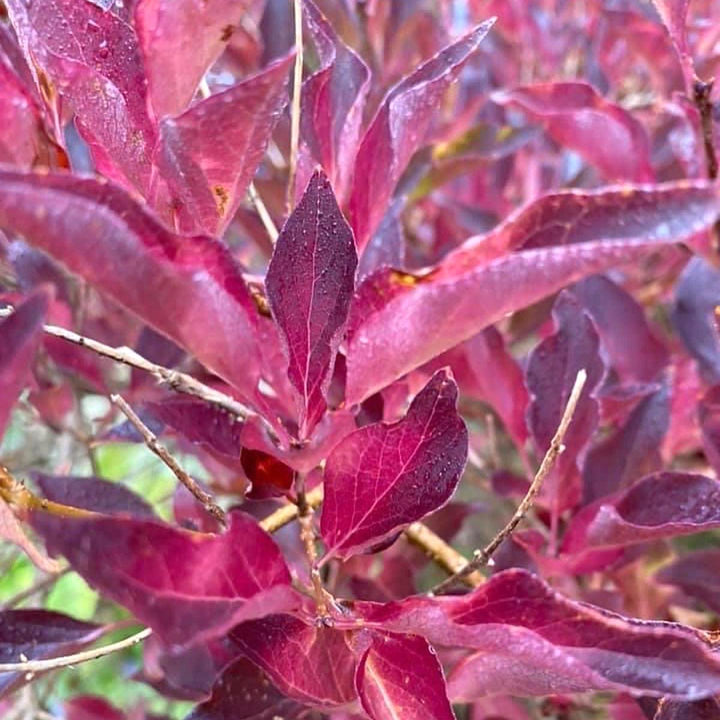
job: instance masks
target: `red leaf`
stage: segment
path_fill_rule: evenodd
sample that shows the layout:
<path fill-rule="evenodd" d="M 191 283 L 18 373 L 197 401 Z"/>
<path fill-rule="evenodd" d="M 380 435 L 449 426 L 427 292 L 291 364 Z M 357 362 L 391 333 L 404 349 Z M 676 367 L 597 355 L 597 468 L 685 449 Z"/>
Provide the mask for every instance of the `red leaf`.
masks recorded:
<path fill-rule="evenodd" d="M 321 164 L 339 198 L 344 198 L 358 142 L 362 119 L 362 115 L 369 84 L 369 70 L 361 58 L 338 37 L 331 25 L 312 0 L 305 0 L 303 17 L 306 23 L 320 61 L 320 68 L 302 84 L 301 127 L 302 139 L 307 144 L 314 159 Z"/>
<path fill-rule="evenodd" d="M 63 707 L 65 720 L 127 720 L 126 714 L 116 708 L 103 698 L 89 695 L 75 697 L 64 703 Z"/>
<path fill-rule="evenodd" d="M 321 533 L 327 548 L 327 557 L 334 556 L 345 558 L 386 541 L 406 526 L 445 504 L 453 493 L 463 470 L 467 456 L 468 437 L 465 425 L 456 408 L 457 386 L 445 369 L 436 373 L 414 399 L 404 419 L 392 424 L 378 423 L 364 427 L 350 435 L 335 447 L 327 459 L 325 470 L 325 494 L 321 522 Z"/>
<path fill-rule="evenodd" d="M 592 192 L 573 191 L 543 197 L 516 214 L 489 234 L 471 239 L 423 276 L 405 275 L 389 269 L 378 270 L 359 284 L 349 321 L 347 403 L 357 403 L 428 360 L 473 335 L 509 313 L 529 305 L 583 277 L 645 256 L 652 250 L 669 243 L 687 240 L 712 224 L 720 211 L 720 197 L 713 185 L 681 183 L 647 188 L 610 189 Z"/>
<path fill-rule="evenodd" d="M 0 170 L 0 226 L 22 234 L 32 244 L 49 253 L 71 270 L 191 352 L 210 369 L 234 384 L 249 397 L 253 396 L 259 373 L 254 329 L 256 309 L 238 267 L 225 247 L 209 238 L 190 238 L 173 234 L 117 187 L 94 180 L 57 174 L 27 174 Z"/>
<path fill-rule="evenodd" d="M 160 125 L 160 145 L 155 159 L 173 194 L 173 205 L 179 207 L 179 229 L 184 232 L 202 232 L 218 236 L 224 232 L 244 198 L 247 189 L 264 154 L 272 131 L 287 100 L 286 88 L 288 72 L 293 60 L 293 54 L 277 61 L 261 72 L 226 90 L 202 100 L 178 117 L 164 119 Z"/>
<path fill-rule="evenodd" d="M 358 663 L 356 685 L 363 708 L 373 720 L 451 720 L 455 718 L 448 699 L 442 669 L 434 650 L 423 637 L 386 633 L 373 634 L 371 643 Z"/>
<path fill-rule="evenodd" d="M 266 289 L 272 312 L 282 335 L 289 361 L 288 376 L 299 397 L 300 439 L 307 438 L 326 409 L 325 397 L 352 297 L 357 257 L 351 231 L 338 207 L 329 182 L 319 170 L 312 177 L 302 199 L 284 226 L 277 240 L 266 279 Z"/>
<path fill-rule="evenodd" d="M 658 582 L 676 586 L 689 596 L 699 599 L 708 607 L 716 613 L 720 613 L 720 549 L 709 549 L 692 552 L 680 557 L 670 564 L 665 566 L 654 576 Z"/>
<path fill-rule="evenodd" d="M 296 702 L 287 698 L 275 688 L 262 670 L 245 658 L 240 658 L 230 664 L 225 668 L 213 687 L 211 696 L 207 701 L 196 707 L 186 720 L 273 720 L 278 717 L 294 718 L 299 707 Z"/>
<path fill-rule="evenodd" d="M 105 596 L 126 607 L 142 621 L 151 626 L 163 642 L 182 646 L 221 635 L 238 622 L 294 608 L 298 600 L 290 585 L 290 576 L 279 549 L 250 516 L 237 511 L 230 514 L 230 528 L 222 535 L 207 535 L 178 529 L 158 521 L 100 515 L 81 517 L 58 517 L 42 512 L 33 513 L 30 519 L 33 526 L 44 539 L 51 553 L 64 555 L 76 571 Z"/>
<path fill-rule="evenodd" d="M 81 133 L 89 144 L 97 168 L 104 174 L 122 183 L 146 190 L 150 180 L 150 158 L 155 142 L 155 132 L 146 110 L 146 86 L 144 72 L 135 34 L 131 26 L 112 12 L 104 12 L 92 3 L 73 0 L 40 0 L 30 3 L 19 0 L 10 0 L 7 4 L 12 21 L 44 98 L 56 116 L 56 125 L 60 122 L 56 92 L 66 99 L 75 111 Z"/>
<path fill-rule="evenodd" d="M 0 663 L 16 663 L 25 660 L 37 660 L 50 658 L 72 653 L 93 642 L 103 633 L 103 628 L 97 625 L 79 621 L 59 613 L 42 610 L 8 610 L 0 612 Z M 7 694 L 28 680 L 26 673 L 0 673 L 0 696 Z"/>
<path fill-rule="evenodd" d="M 306 704 L 323 707 L 344 705 L 356 699 L 354 681 L 356 658 L 353 649 L 351 632 L 335 630 L 321 625 L 310 625 L 290 615 L 276 615 L 264 619 L 244 623 L 233 630 L 229 636 L 250 659 L 267 673 L 278 689 L 286 695 Z"/>
<path fill-rule="evenodd" d="M 559 82 L 527 86 L 496 93 L 491 98 L 496 102 L 521 108 L 526 113 L 544 123 L 547 132 L 556 142 L 577 152 L 589 163 L 596 166 L 605 179 L 609 181 L 651 182 L 655 179 L 650 160 L 650 143 L 644 126 L 623 108 L 602 98 L 589 84 L 578 82 Z"/>
<path fill-rule="evenodd" d="M 629 619 L 561 596 L 536 577 L 523 570 L 508 570 L 498 574 L 468 595 L 460 598 L 438 598 L 414 597 L 398 603 L 374 606 L 368 603 L 356 603 L 356 610 L 365 618 L 365 624 L 389 631 L 423 634 L 431 644 L 471 648 L 476 650 L 449 675 L 449 692 L 453 700 L 464 701 L 495 693 L 526 696 L 589 691 L 606 689 L 658 696 L 665 695 L 691 700 L 720 692 L 720 659 L 700 633 L 680 625 Z"/>
<path fill-rule="evenodd" d="M 249 0 L 138 0 L 135 9 L 135 21 L 147 72 L 150 96 L 155 113 L 159 118 L 180 113 L 188 106 L 198 85 L 206 72 L 225 49 L 236 27 L 247 11 Z"/>
<path fill-rule="evenodd" d="M 413 154 L 422 145 L 436 109 L 446 91 L 493 25 L 494 18 L 479 25 L 459 40 L 445 48 L 392 88 L 387 94 L 362 139 L 355 162 L 353 189 L 350 201 L 350 213 L 358 247 L 363 248 L 379 225 L 388 207 L 394 188 Z"/>
<path fill-rule="evenodd" d="M 287 465 L 268 453 L 258 450 L 243 448 L 241 454 L 241 463 L 246 475 L 252 484 L 252 488 L 247 496 L 255 499 L 283 495 L 291 489 L 294 478 L 294 471 Z"/>
<path fill-rule="evenodd" d="M 574 517 L 563 542 L 563 550 L 570 553 L 577 553 L 589 548 L 621 546 L 644 542 L 649 540 L 691 534 L 720 527 L 720 481 L 697 474 L 674 472 L 662 472 L 642 479 L 627 490 L 603 499 L 584 509 Z"/>

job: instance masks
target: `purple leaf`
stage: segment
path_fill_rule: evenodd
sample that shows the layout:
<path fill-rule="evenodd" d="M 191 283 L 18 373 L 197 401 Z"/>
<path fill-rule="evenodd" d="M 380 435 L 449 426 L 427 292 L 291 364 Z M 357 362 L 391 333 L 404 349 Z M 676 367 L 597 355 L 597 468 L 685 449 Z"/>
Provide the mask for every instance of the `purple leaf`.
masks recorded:
<path fill-rule="evenodd" d="M 97 625 L 79 621 L 65 615 L 44 610 L 7 610 L 0 612 L 0 663 L 16 663 L 25 660 L 40 660 L 72 653 L 93 642 L 102 634 L 104 629 Z M 29 680 L 25 673 L 0 673 L 0 696 L 7 694 Z"/>
<path fill-rule="evenodd" d="M 278 717 L 287 718 L 295 717 L 298 706 L 294 701 L 287 698 L 272 685 L 263 671 L 247 659 L 241 658 L 234 661 L 225 668 L 213 687 L 211 696 L 207 701 L 196 707 L 186 720 L 273 720 Z"/>
<path fill-rule="evenodd" d="M 282 335 L 289 361 L 288 376 L 299 397 L 300 439 L 308 437 L 326 409 L 325 397 L 352 298 L 357 257 L 351 231 L 338 207 L 329 182 L 319 170 L 312 177 L 302 198 L 283 228 L 277 240 L 266 279 L 267 295 L 273 315 Z"/>
<path fill-rule="evenodd" d="M 720 691 L 720 659 L 700 633 L 677 624 L 634 620 L 561 596 L 536 577 L 524 570 L 508 570 L 499 573 L 468 595 L 460 598 L 437 598 L 417 597 L 386 605 L 356 604 L 356 611 L 362 615 L 367 626 L 376 626 L 388 631 L 421 634 L 434 645 L 467 647 L 476 651 L 458 665 L 449 677 L 449 695 L 455 701 L 468 701 L 493 693 L 527 696 L 563 693 L 576 693 L 603 689 L 694 700 Z"/>
<path fill-rule="evenodd" d="M 209 238 L 179 236 L 170 232 L 123 191 L 112 185 L 95 180 L 56 174 L 27 174 L 5 170 L 0 172 L 0 226 L 22 234 L 29 243 L 49 253 L 72 271 L 188 350 L 210 369 L 234 384 L 249 397 L 253 396 L 259 373 L 255 335 L 256 308 L 237 265 L 225 247 Z"/>
<path fill-rule="evenodd" d="M 321 625 L 310 625 L 290 615 L 277 615 L 241 624 L 230 633 L 230 639 L 235 642 L 247 657 L 266 672 L 272 681 L 282 693 L 303 703 L 321 707 L 344 705 L 356 699 L 354 683 L 356 660 L 351 632 L 335 630 Z"/>
<path fill-rule="evenodd" d="M 696 409 L 700 425 L 703 449 L 708 461 L 715 471 L 716 475 L 720 469 L 720 385 L 716 385 L 708 390 L 706 394 L 697 403 Z"/>
<path fill-rule="evenodd" d="M 602 98 L 589 84 L 578 82 L 559 82 L 527 86 L 496 93 L 492 96 L 493 101 L 519 108 L 533 118 L 543 122 L 547 132 L 559 144 L 577 152 L 590 164 L 595 166 L 607 181 L 651 182 L 655 179 L 650 160 L 650 143 L 644 126 L 623 108 Z"/>
<path fill-rule="evenodd" d="M 649 540 L 691 534 L 720 527 L 720 481 L 697 474 L 674 472 L 661 472 L 644 478 L 628 489 L 601 500 L 585 508 L 574 517 L 564 539 L 563 550 L 569 553 L 577 553 L 589 548 L 621 546 L 644 542 Z"/>
<path fill-rule="evenodd" d="M 327 556 L 347 557 L 377 545 L 391 538 L 404 527 L 444 505 L 453 493 L 461 475 L 467 458 L 468 437 L 465 425 L 456 408 L 457 386 L 446 370 L 439 370 L 415 397 L 404 418 L 393 424 L 378 423 L 364 427 L 345 438 L 328 456 L 325 469 L 325 494 L 321 522 L 321 533 L 327 548 Z"/>
<path fill-rule="evenodd" d="M 399 635 L 388 633 L 378 633 L 373 636 L 369 647 L 362 656 L 358 664 L 356 682 L 359 697 L 363 707 L 372 720 L 451 720 L 455 718 L 448 699 L 442 669 L 434 650 L 423 637 L 408 635 Z"/>
<path fill-rule="evenodd" d="M 612 434 L 592 447 L 586 457 L 583 472 L 583 503 L 586 504 L 626 487 L 644 475 L 656 470 L 661 464 L 659 450 L 669 425 L 670 405 L 668 386 L 663 384 L 659 389 L 641 401 L 629 416 L 623 425 Z"/>
<path fill-rule="evenodd" d="M 113 13 L 103 11 L 92 3 L 73 0 L 40 0 L 30 3 L 19 0 L 10 0 L 7 4 L 11 19 L 45 100 L 59 119 L 57 92 L 70 103 L 77 117 L 80 132 L 89 144 L 97 169 L 118 182 L 146 191 L 150 180 L 150 158 L 155 142 L 155 131 L 146 110 L 146 81 L 136 37 L 131 26 Z"/>
<path fill-rule="evenodd" d="M 293 54 L 275 62 L 261 72 L 226 90 L 202 100 L 177 117 L 164 119 L 160 125 L 160 145 L 155 159 L 172 192 L 172 206 L 179 208 L 179 229 L 184 232 L 202 232 L 217 236 L 223 233 L 241 202 L 263 156 L 272 131 L 287 100 L 286 85 Z"/>
<path fill-rule="evenodd" d="M 545 196 L 522 210 L 487 235 L 472 238 L 428 272 L 417 277 L 382 268 L 365 279 L 358 288 L 349 321 L 347 403 L 356 404 L 404 374 L 473 335 L 499 319 L 589 275 L 644 257 L 653 249 L 693 237 L 712 224 L 720 211 L 720 196 L 712 185 L 683 183 L 644 188 L 613 189 L 590 192 L 575 191 Z"/>
<path fill-rule="evenodd" d="M 306 23 L 320 61 L 320 68 L 302 84 L 301 130 L 303 141 L 307 144 L 314 159 L 321 164 L 338 196 L 344 198 L 359 138 L 363 110 L 369 83 L 369 70 L 361 58 L 339 38 L 331 25 L 312 0 L 305 0 L 303 17 Z"/>
<path fill-rule="evenodd" d="M 479 25 L 461 39 L 445 48 L 392 88 L 385 97 L 363 138 L 355 161 L 354 180 L 350 204 L 352 223 L 358 247 L 363 248 L 376 230 L 386 211 L 394 189 L 413 154 L 422 144 L 435 112 L 444 94 L 494 24 L 494 18 Z"/>
<path fill-rule="evenodd" d="M 38 510 L 31 515 L 31 524 L 45 540 L 50 554 L 63 554 L 75 570 L 102 594 L 129 609 L 140 620 L 152 627 L 163 642 L 182 646 L 221 635 L 238 622 L 295 608 L 298 600 L 290 585 L 290 576 L 279 549 L 250 516 L 237 511 L 231 513 L 229 529 L 223 535 L 208 535 L 178 529 L 158 521 L 100 515 L 58 517 Z"/>
<path fill-rule="evenodd" d="M 655 578 L 658 582 L 676 586 L 689 596 L 698 599 L 716 613 L 720 613 L 720 549 L 708 549 L 689 553 L 678 558 L 670 564 L 665 566 L 656 574 Z"/>
<path fill-rule="evenodd" d="M 198 85 L 206 72 L 225 49 L 238 24 L 248 10 L 249 0 L 138 0 L 135 6 L 135 20 L 148 79 L 151 101 L 157 117 L 172 116 L 181 112 L 189 105 Z"/>

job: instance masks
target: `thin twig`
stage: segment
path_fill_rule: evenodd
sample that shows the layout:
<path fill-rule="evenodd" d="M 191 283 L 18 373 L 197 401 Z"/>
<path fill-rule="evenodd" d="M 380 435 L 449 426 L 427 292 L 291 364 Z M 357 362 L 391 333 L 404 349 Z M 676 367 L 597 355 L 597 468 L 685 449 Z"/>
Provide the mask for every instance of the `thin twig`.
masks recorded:
<path fill-rule="evenodd" d="M 266 206 L 252 181 L 248 187 L 248 195 L 254 206 L 261 220 L 272 243 L 274 245 L 277 239 L 279 232 Z"/>
<path fill-rule="evenodd" d="M 28 588 L 22 591 L 17 593 L 2 604 L 1 609 L 4 610 L 12 609 L 37 593 L 44 590 L 53 584 L 62 577 L 71 571 L 71 567 L 65 567 L 56 574 L 45 576 Z"/>
<path fill-rule="evenodd" d="M 714 78 L 706 82 L 696 77 L 693 83 L 693 95 L 692 99 L 699 113 L 700 117 L 706 160 L 707 172 L 709 179 L 713 180 L 718 177 L 718 162 L 714 138 L 713 103 L 711 97 L 714 84 Z"/>
<path fill-rule="evenodd" d="M 299 513 L 297 505 L 288 503 L 260 521 L 260 525 L 266 532 L 271 533 L 275 532 L 296 519 Z M 320 485 L 305 495 L 305 499 L 307 506 L 314 509 L 318 507 L 322 503 L 323 497 L 323 489 Z"/>
<path fill-rule="evenodd" d="M 37 673 L 78 664 L 100 658 L 135 645 L 149 637 L 153 631 L 149 628 L 145 629 L 123 640 L 101 647 L 65 656 L 42 660 L 28 660 L 16 663 L 0 663 L 0 673 L 11 672 L 19 672 L 32 675 Z"/>
<path fill-rule="evenodd" d="M 203 490 L 194 479 L 190 477 L 169 452 L 159 441 L 157 437 L 145 424 L 126 401 L 120 395 L 114 394 L 109 397 L 113 403 L 119 408 L 141 435 L 149 449 L 161 459 L 195 498 L 203 505 L 206 510 L 224 525 L 226 525 L 226 514 L 214 501 L 211 495 Z"/>
<path fill-rule="evenodd" d="M 526 494 L 510 520 L 485 548 L 476 554 L 474 558 L 457 572 L 434 588 L 433 593 L 440 593 L 452 586 L 456 581 L 461 579 L 485 565 L 492 555 L 507 537 L 511 535 L 531 507 L 542 486 L 543 481 L 547 477 L 557 458 L 564 450 L 563 442 L 587 378 L 586 370 L 582 369 L 578 373 L 556 432 L 552 439 L 539 468 Z"/>
<path fill-rule="evenodd" d="M 291 111 L 291 133 L 288 181 L 286 203 L 288 216 L 294 205 L 297 166 L 300 130 L 301 93 L 303 64 L 304 60 L 302 22 L 302 0 L 293 0 L 294 14 L 295 46 L 296 53 L 293 78 L 293 93 Z"/>

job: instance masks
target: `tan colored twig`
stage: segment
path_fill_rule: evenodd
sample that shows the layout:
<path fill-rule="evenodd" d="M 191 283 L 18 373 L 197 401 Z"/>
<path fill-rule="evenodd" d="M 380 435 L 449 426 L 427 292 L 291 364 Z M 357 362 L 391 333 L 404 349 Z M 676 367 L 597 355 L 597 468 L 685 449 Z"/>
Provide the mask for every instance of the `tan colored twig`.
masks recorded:
<path fill-rule="evenodd" d="M 273 245 L 277 240 L 279 233 L 278 229 L 273 220 L 264 202 L 259 194 L 255 185 L 251 182 L 248 188 L 248 195 L 254 206 Z"/>
<path fill-rule="evenodd" d="M 214 501 L 211 495 L 203 490 L 194 479 L 189 476 L 167 449 L 159 441 L 157 437 L 145 424 L 126 401 L 120 395 L 114 394 L 110 398 L 142 436 L 148 448 L 163 461 L 168 468 L 174 473 L 177 478 L 199 502 L 203 505 L 206 510 L 224 525 L 226 525 L 226 514 Z"/>
<path fill-rule="evenodd" d="M 65 656 L 42 660 L 28 660 L 15 663 L 0 663 L 0 673 L 11 672 L 18 672 L 32 675 L 41 672 L 75 665 L 100 658 L 140 643 L 152 634 L 152 629 L 147 628 L 123 640 L 101 647 Z"/>
<path fill-rule="evenodd" d="M 477 553 L 473 559 L 453 575 L 435 587 L 432 592 L 439 593 L 448 589 L 457 581 L 462 579 L 486 564 L 492 555 L 507 537 L 509 537 L 530 509 L 546 478 L 558 457 L 564 450 L 563 441 L 572 419 L 583 388 L 587 379 L 587 373 L 583 368 L 578 373 L 559 424 L 542 461 L 526 494 L 510 520 L 500 532 L 490 542 L 487 546 Z"/>
<path fill-rule="evenodd" d="M 709 179 L 714 180 L 718 177 L 719 167 L 714 137 L 714 104 L 712 100 L 712 94 L 715 78 L 705 82 L 695 76 L 692 91 L 692 99 L 699 113 L 706 159 L 707 172 Z"/>
<path fill-rule="evenodd" d="M 289 168 L 289 172 L 286 201 L 287 213 L 289 215 L 294 206 L 300 130 L 302 76 L 304 57 L 302 19 L 302 0 L 293 0 L 294 16 L 295 45 L 296 53 L 293 77 L 293 92 L 291 110 L 291 130 Z"/>
<path fill-rule="evenodd" d="M 297 505 L 288 503 L 260 521 L 260 525 L 267 533 L 274 533 L 297 518 L 299 513 Z M 306 494 L 305 499 L 308 506 L 313 509 L 319 507 L 323 499 L 323 489 L 320 485 Z"/>

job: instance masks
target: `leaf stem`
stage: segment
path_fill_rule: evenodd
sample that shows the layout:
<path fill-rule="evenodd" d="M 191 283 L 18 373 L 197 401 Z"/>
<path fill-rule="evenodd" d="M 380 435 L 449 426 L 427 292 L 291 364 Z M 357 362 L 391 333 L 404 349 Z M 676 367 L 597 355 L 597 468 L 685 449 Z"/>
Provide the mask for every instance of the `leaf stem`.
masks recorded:
<path fill-rule="evenodd" d="M 507 537 L 509 537 L 530 509 L 542 486 L 543 482 L 552 468 L 557 458 L 564 450 L 563 441 L 573 417 L 581 394 L 587 379 L 587 373 L 585 369 L 581 369 L 577 375 L 558 427 L 552 439 L 543 459 L 527 492 L 512 517 L 502 530 L 480 551 L 476 553 L 474 558 L 453 575 L 435 587 L 432 592 L 439 593 L 446 591 L 457 581 L 462 579 L 486 564 L 492 555 Z"/>
<path fill-rule="evenodd" d="M 215 503 L 211 495 L 203 490 L 197 483 L 179 464 L 164 445 L 160 443 L 157 437 L 145 424 L 126 401 L 120 395 L 114 394 L 109 397 L 142 436 L 148 448 L 161 459 L 193 496 L 202 504 L 206 511 L 215 517 L 224 526 L 228 525 L 225 512 Z"/>
<path fill-rule="evenodd" d="M 254 206 L 260 218 L 273 245 L 276 243 L 279 232 L 264 202 L 258 192 L 255 185 L 252 181 L 248 187 L 248 195 Z"/>
<path fill-rule="evenodd" d="M 294 206 L 300 130 L 301 95 L 302 83 L 302 74 L 304 59 L 302 20 L 302 0 L 293 0 L 295 41 L 296 54 L 293 77 L 293 91 L 291 111 L 291 132 L 289 166 L 289 174 L 286 201 L 287 214 L 289 215 Z"/>

